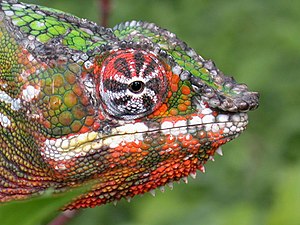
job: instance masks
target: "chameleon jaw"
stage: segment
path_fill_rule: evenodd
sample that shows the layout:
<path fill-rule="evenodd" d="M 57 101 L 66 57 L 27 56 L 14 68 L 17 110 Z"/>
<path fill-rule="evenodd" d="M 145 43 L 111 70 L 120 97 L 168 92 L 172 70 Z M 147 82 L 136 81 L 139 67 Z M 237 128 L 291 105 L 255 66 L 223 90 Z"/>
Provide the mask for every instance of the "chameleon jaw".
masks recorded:
<path fill-rule="evenodd" d="M 188 156 L 197 157 L 201 151 L 205 151 L 205 157 L 200 157 L 201 163 L 205 163 L 208 157 L 213 155 L 215 150 L 221 145 L 239 136 L 245 129 L 248 122 L 248 117 L 246 113 L 224 113 L 207 108 L 199 108 L 199 112 L 186 116 L 163 117 L 160 121 L 150 123 L 146 121 L 142 122 L 128 121 L 121 125 L 112 129 L 109 135 L 94 131 L 68 136 L 56 139 L 47 139 L 44 143 L 44 147 L 41 152 L 42 156 L 55 172 L 56 175 L 65 179 L 71 179 L 85 175 L 91 175 L 104 172 L 108 168 L 115 167 L 122 157 L 138 159 L 133 164 L 139 164 L 149 152 L 154 141 L 152 137 L 156 137 L 161 140 L 156 150 L 158 154 L 167 154 L 170 152 L 178 151 L 178 156 L 184 158 Z M 96 168 L 92 170 L 77 170 L 83 163 L 83 159 L 90 159 L 89 163 L 95 165 L 105 164 L 110 166 L 103 168 Z M 167 142 L 174 139 L 177 144 L 174 147 Z M 124 160 L 123 166 L 126 167 L 132 162 Z M 188 145 L 193 138 L 193 145 L 198 147 L 189 147 Z M 179 146 L 185 150 L 178 150 Z M 152 157 L 154 162 L 156 157 Z M 210 152 L 207 155 L 206 151 Z"/>

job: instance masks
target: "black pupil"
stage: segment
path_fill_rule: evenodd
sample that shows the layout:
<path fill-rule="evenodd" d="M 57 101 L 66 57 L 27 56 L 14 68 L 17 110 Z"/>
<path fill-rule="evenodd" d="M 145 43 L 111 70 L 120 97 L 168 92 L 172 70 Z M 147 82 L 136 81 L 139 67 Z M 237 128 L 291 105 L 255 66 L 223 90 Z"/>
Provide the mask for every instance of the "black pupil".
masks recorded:
<path fill-rule="evenodd" d="M 129 84 L 129 90 L 134 93 L 141 93 L 143 91 L 144 87 L 144 83 L 141 81 L 135 81 Z"/>

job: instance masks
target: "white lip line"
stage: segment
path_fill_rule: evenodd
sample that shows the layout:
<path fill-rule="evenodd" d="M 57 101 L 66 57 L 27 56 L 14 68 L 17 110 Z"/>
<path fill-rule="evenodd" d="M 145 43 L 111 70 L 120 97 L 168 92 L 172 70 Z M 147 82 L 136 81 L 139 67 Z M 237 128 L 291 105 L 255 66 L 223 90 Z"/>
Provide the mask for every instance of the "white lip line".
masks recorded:
<path fill-rule="evenodd" d="M 120 136 L 133 135 L 139 135 L 147 133 L 167 131 L 170 131 L 174 129 L 186 128 L 186 129 L 194 127 L 203 126 L 211 124 L 224 124 L 229 122 L 233 123 L 233 125 L 237 126 L 242 124 L 243 125 L 238 128 L 245 128 L 248 123 L 248 120 L 244 120 L 246 121 L 234 122 L 229 121 L 225 122 L 216 122 L 210 123 L 196 124 L 184 126 L 178 126 L 170 128 L 158 129 L 159 128 L 155 129 L 146 131 L 139 132 L 118 134 L 114 134 L 102 137 L 97 137 L 93 140 L 89 141 L 87 141 L 74 147 L 71 147 L 73 149 L 83 146 L 89 143 L 96 142 L 98 141 L 99 142 L 105 141 L 107 139 Z M 242 132 L 243 131 L 235 132 L 237 131 L 233 131 L 234 135 Z M 63 137 L 64 138 L 59 139 L 61 142 L 68 139 Z M 48 139 L 48 141 L 54 140 L 52 141 L 56 141 L 58 140 Z M 66 151 L 62 151 L 66 153 L 70 151 L 70 150 Z M 88 133 L 84 133 L 85 136 Z M 83 134 L 79 134 L 77 137 Z M 228 134 L 228 136 L 231 136 L 231 134 Z M 69 150 L 70 148 L 70 147 L 68 148 Z M 59 152 L 61 151 L 56 151 Z"/>
<path fill-rule="evenodd" d="M 203 126 L 211 124 L 219 124 L 232 123 L 237 126 L 238 124 L 243 123 L 244 126 L 241 127 L 246 127 L 247 123 L 248 125 L 248 120 L 245 120 L 243 121 L 236 122 L 232 121 L 220 122 L 204 123 L 194 124 L 190 125 L 190 124 L 179 126 L 175 126 L 173 127 L 160 129 L 160 128 L 151 129 L 147 131 L 143 131 L 131 132 L 119 134 L 113 134 L 102 137 L 97 138 L 92 141 L 92 142 L 95 141 L 104 140 L 105 138 L 109 138 L 111 137 L 127 135 L 134 134 L 143 134 L 149 132 L 156 132 L 169 130 L 181 128 L 185 128 L 201 126 L 203 125 Z M 76 136 L 70 136 L 73 137 L 77 137 L 83 134 L 79 134 Z M 67 138 L 63 137 L 59 139 L 62 139 L 67 140 Z M 52 139 L 47 139 L 50 140 L 54 140 Z M 85 134 L 87 133 L 82 133 Z M 239 133 L 238 131 L 237 133 Z M 86 141 L 85 143 L 87 143 Z"/>

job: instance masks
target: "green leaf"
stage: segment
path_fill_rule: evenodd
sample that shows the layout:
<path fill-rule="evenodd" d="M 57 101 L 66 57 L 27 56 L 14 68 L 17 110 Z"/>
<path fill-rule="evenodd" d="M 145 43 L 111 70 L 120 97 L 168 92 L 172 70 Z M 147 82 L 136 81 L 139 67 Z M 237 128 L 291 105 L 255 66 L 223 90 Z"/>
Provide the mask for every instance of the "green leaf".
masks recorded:
<path fill-rule="evenodd" d="M 1 224 L 6 225 L 37 225 L 42 224 L 43 221 L 48 221 L 56 215 L 60 213 L 60 209 L 78 195 L 82 194 L 85 188 L 78 188 L 71 191 L 67 192 L 63 194 L 59 194 L 53 195 L 50 191 L 41 196 L 33 198 L 28 200 L 22 201 L 16 201 L 4 204 L 0 206 L 0 218 Z"/>

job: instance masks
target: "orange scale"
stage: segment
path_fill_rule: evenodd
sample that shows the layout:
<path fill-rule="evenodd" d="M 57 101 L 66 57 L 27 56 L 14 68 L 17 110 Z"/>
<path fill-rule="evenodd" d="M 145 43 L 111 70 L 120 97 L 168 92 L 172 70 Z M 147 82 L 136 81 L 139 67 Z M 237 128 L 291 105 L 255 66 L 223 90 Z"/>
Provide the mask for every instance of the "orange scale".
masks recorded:
<path fill-rule="evenodd" d="M 138 152 L 138 148 L 136 147 L 131 147 L 129 150 L 130 153 L 137 153 Z"/>
<path fill-rule="evenodd" d="M 140 148 L 142 144 L 142 141 L 136 141 L 132 143 L 132 146 L 136 148 L 139 148 L 137 150 Z"/>
<path fill-rule="evenodd" d="M 177 136 L 177 140 L 181 142 L 183 142 L 185 139 L 185 135 L 184 134 L 180 134 Z"/>
<path fill-rule="evenodd" d="M 20 55 L 17 60 L 18 65 L 19 64 L 23 64 L 23 61 L 21 57 L 20 59 Z"/>
<path fill-rule="evenodd" d="M 199 143 L 199 140 L 195 139 L 192 139 L 191 141 L 191 145 L 195 145 Z"/>
<path fill-rule="evenodd" d="M 98 118 L 100 120 L 105 120 L 106 118 L 101 112 L 97 112 L 99 113 Z"/>
<path fill-rule="evenodd" d="M 65 161 L 59 161 L 59 165 L 60 164 L 64 165 L 65 168 L 69 169 L 75 166 L 74 162 L 73 165 L 71 162 L 73 161 L 69 162 L 64 160 Z M 74 169 L 73 170 L 74 172 Z"/>
<path fill-rule="evenodd" d="M 191 92 L 190 88 L 188 86 L 184 85 L 181 87 L 181 90 L 182 94 L 187 95 L 189 95 Z"/>
<path fill-rule="evenodd" d="M 217 111 L 213 111 L 212 114 L 214 117 L 217 117 L 219 113 Z"/>
<path fill-rule="evenodd" d="M 173 170 L 170 168 L 170 164 L 165 164 L 166 169 L 165 170 L 166 174 L 167 173 L 171 171 Z"/>
<path fill-rule="evenodd" d="M 29 53 L 30 52 L 26 49 L 21 49 L 21 50 L 24 55 L 28 55 Z"/>
<path fill-rule="evenodd" d="M 165 184 L 168 180 L 168 178 L 161 178 L 161 180 L 160 184 Z"/>
<path fill-rule="evenodd" d="M 119 152 L 119 154 L 122 150 L 123 152 L 123 147 L 119 146 L 118 146 L 115 148 L 109 149 L 109 152 Z"/>
<path fill-rule="evenodd" d="M 212 144 L 212 146 L 216 147 L 217 148 L 221 145 L 225 144 L 227 141 L 225 140 L 218 140 L 218 141 Z"/>
<path fill-rule="evenodd" d="M 172 143 L 170 146 L 171 148 L 176 149 L 180 148 L 180 145 L 177 143 Z"/>
<path fill-rule="evenodd" d="M 183 154 L 181 150 L 182 150 L 181 147 L 179 148 L 174 150 L 174 153 L 175 157 L 179 157 L 178 158 L 182 157 Z"/>
<path fill-rule="evenodd" d="M 129 161 L 128 159 L 122 159 L 124 160 L 120 160 L 119 163 L 119 164 L 124 165 L 128 164 Z M 128 166 L 129 166 L 130 165 L 128 165 Z"/>
<path fill-rule="evenodd" d="M 186 95 L 181 95 L 180 99 L 181 97 L 181 100 L 185 101 L 189 99 L 190 97 Z"/>
<path fill-rule="evenodd" d="M 136 159 L 136 161 L 140 161 L 144 159 L 143 155 L 141 154 L 143 153 L 139 153 L 135 155 Z"/>
<path fill-rule="evenodd" d="M 127 145 L 124 147 L 123 148 L 121 151 L 121 152 L 126 153 L 130 153 L 131 151 L 132 146 L 131 145 Z"/>
<path fill-rule="evenodd" d="M 183 112 L 187 110 L 188 109 L 187 105 L 183 104 L 178 104 L 177 108 L 178 108 L 179 111 Z"/>
<path fill-rule="evenodd" d="M 169 154 L 174 154 L 173 149 L 172 150 L 169 144 L 167 144 L 162 146 L 161 147 L 160 149 L 156 149 L 158 154 L 160 155 Z"/>
<path fill-rule="evenodd" d="M 166 145 L 161 146 L 161 149 L 160 154 L 162 151 L 162 153 L 169 149 L 170 148 L 169 144 L 164 144 Z"/>
<path fill-rule="evenodd" d="M 111 153 L 111 156 L 114 158 L 119 158 L 121 154 L 119 152 L 115 151 Z"/>
<path fill-rule="evenodd" d="M 173 92 L 177 92 L 178 88 L 178 85 L 176 84 L 171 84 L 170 86 L 170 90 Z"/>
<path fill-rule="evenodd" d="M 185 140 L 188 141 L 192 140 L 193 138 L 194 137 L 190 134 L 186 134 L 188 135 L 184 135 Z"/>
<path fill-rule="evenodd" d="M 186 100 L 185 102 L 184 100 L 184 104 L 187 106 L 191 106 L 191 101 L 190 100 Z"/>
<path fill-rule="evenodd" d="M 30 73 L 30 74 L 34 74 L 36 72 L 36 68 L 34 67 L 32 67 L 29 69 Z"/>
<path fill-rule="evenodd" d="M 174 177 L 177 178 L 181 178 L 182 176 L 182 169 L 180 168 L 175 172 Z"/>
<path fill-rule="evenodd" d="M 51 127 L 51 122 L 46 120 L 44 120 L 43 124 L 45 127 L 46 128 L 50 129 Z"/>
<path fill-rule="evenodd" d="M 186 148 L 190 146 L 190 144 L 191 146 L 190 141 L 183 141 L 181 145 L 183 148 Z"/>
<path fill-rule="evenodd" d="M 160 173 L 164 173 L 165 169 L 165 166 L 160 166 L 162 167 L 157 168 L 157 171 Z"/>
<path fill-rule="evenodd" d="M 147 144 L 143 142 L 140 147 L 141 150 L 147 150 L 152 146 L 149 144 Z"/>
<path fill-rule="evenodd" d="M 203 114 L 199 114 L 198 117 L 200 117 L 201 119 L 206 115 Z"/>
<path fill-rule="evenodd" d="M 207 134 L 208 139 L 209 138 L 213 138 L 214 137 L 214 133 L 212 131 L 208 131 Z"/>
<path fill-rule="evenodd" d="M 30 69 L 31 68 L 35 68 L 35 72 L 34 70 L 35 73 L 37 69 L 37 66 L 32 64 L 30 61 L 27 60 L 24 62 L 26 67 Z"/>
<path fill-rule="evenodd" d="M 170 98 L 171 97 L 173 93 L 170 91 L 168 91 L 167 98 Z"/>
<path fill-rule="evenodd" d="M 198 132 L 198 136 L 201 140 L 202 139 L 207 137 L 207 133 L 205 131 L 202 131 Z"/>
<path fill-rule="evenodd" d="M 213 140 L 218 140 L 220 137 L 219 133 L 212 132 L 211 137 L 209 137 Z"/>
<path fill-rule="evenodd" d="M 77 166 L 76 165 L 76 163 L 75 158 L 73 162 L 72 160 L 69 164 L 70 168 Z"/>
<path fill-rule="evenodd" d="M 165 103 L 163 104 L 156 110 L 151 114 L 149 116 L 150 118 L 154 116 L 158 116 L 165 113 L 168 109 L 168 107 Z"/>
<path fill-rule="evenodd" d="M 140 190 L 142 189 L 132 189 L 131 187 L 131 191 L 134 195 L 138 195 L 141 191 Z"/>
<path fill-rule="evenodd" d="M 131 147 L 132 149 L 132 142 L 129 142 L 123 141 L 121 142 L 124 149 L 126 148 L 126 151 L 123 152 L 131 151 L 130 150 Z"/>
<path fill-rule="evenodd" d="M 178 110 L 176 108 L 172 108 L 171 110 L 170 108 L 169 114 L 173 116 L 179 115 L 178 114 Z"/>
<path fill-rule="evenodd" d="M 176 170 L 180 167 L 180 163 L 174 163 L 172 166 L 173 169 Z"/>
<path fill-rule="evenodd" d="M 150 153 L 148 152 L 141 152 L 140 155 L 140 160 L 141 160 Z"/>
<path fill-rule="evenodd" d="M 117 164 L 112 163 L 108 166 L 112 169 L 117 166 L 115 165 Z"/>
<path fill-rule="evenodd" d="M 157 141 L 158 145 L 162 145 L 166 143 L 166 137 L 164 136 L 159 136 L 157 139 Z"/>
<path fill-rule="evenodd" d="M 82 126 L 82 127 L 79 131 L 78 133 L 85 133 L 91 130 L 90 129 L 90 128 L 86 126 Z"/>
<path fill-rule="evenodd" d="M 95 121 L 93 116 L 87 116 L 85 120 L 85 124 L 88 126 L 91 126 Z"/>
<path fill-rule="evenodd" d="M 191 163 L 191 161 L 189 160 L 187 160 L 182 163 L 186 166 L 189 166 Z"/>
<path fill-rule="evenodd" d="M 20 76 L 17 77 L 17 82 L 23 82 L 25 80 L 24 77 Z"/>
<path fill-rule="evenodd" d="M 173 177 L 174 176 L 174 172 L 175 171 L 171 170 L 167 173 L 169 177 Z"/>
<path fill-rule="evenodd" d="M 128 167 L 133 168 L 131 167 L 136 167 L 137 165 L 137 163 L 136 162 L 132 162 L 128 164 Z"/>
<path fill-rule="evenodd" d="M 100 74 L 102 66 L 100 66 L 97 64 L 95 64 L 94 67 L 93 74 Z"/>
<path fill-rule="evenodd" d="M 171 83 L 176 84 L 178 84 L 179 80 L 180 82 L 180 77 L 178 75 L 174 74 L 172 74 L 171 81 Z"/>
<path fill-rule="evenodd" d="M 195 158 L 191 160 L 192 164 L 195 165 L 199 162 L 199 159 L 197 158 Z"/>
<path fill-rule="evenodd" d="M 170 144 L 174 142 L 176 139 L 173 135 L 167 135 L 166 139 L 166 143 Z"/>
<path fill-rule="evenodd" d="M 96 123 L 92 124 L 91 128 L 93 129 L 91 130 L 98 131 L 101 126 L 98 122 L 94 122 Z"/>
<path fill-rule="evenodd" d="M 214 137 L 218 138 L 222 136 L 222 134 L 221 136 L 219 132 L 216 133 L 214 133 Z"/>
<path fill-rule="evenodd" d="M 197 151 L 200 149 L 201 145 L 202 144 L 198 143 L 196 144 L 195 144 L 193 149 Z"/>

